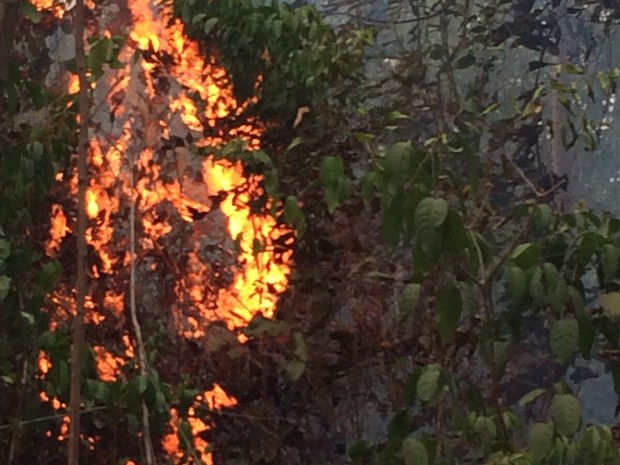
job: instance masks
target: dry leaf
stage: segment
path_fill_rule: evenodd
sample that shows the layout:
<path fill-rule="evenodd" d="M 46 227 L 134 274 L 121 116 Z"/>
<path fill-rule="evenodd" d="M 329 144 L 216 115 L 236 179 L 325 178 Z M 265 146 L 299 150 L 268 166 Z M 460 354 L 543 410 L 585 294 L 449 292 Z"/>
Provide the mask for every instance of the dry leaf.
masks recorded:
<path fill-rule="evenodd" d="M 309 107 L 305 106 L 303 107 L 298 108 L 296 116 L 293 124 L 293 128 L 297 127 L 301 122 L 305 114 L 310 112 L 310 111 Z"/>

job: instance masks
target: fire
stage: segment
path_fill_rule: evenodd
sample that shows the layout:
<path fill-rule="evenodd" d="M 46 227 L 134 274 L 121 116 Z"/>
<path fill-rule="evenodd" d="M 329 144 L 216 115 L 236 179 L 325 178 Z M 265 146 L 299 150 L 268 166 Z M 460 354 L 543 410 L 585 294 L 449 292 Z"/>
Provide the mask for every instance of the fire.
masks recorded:
<path fill-rule="evenodd" d="M 187 39 L 182 22 L 173 18 L 169 5 L 161 5 L 155 0 L 127 0 L 132 23 L 127 25 L 129 41 L 118 55 L 124 69 L 106 71 L 96 86 L 92 85 L 92 131 L 89 149 L 90 181 L 86 196 L 86 210 L 90 222 L 86 234 L 88 246 L 97 259 L 90 270 L 94 290 L 88 300 L 87 324 L 112 327 L 120 333 L 125 353 L 116 353 L 102 344 L 94 344 L 99 379 L 110 383 L 123 376 L 121 370 L 134 355 L 134 344 L 127 330 L 126 293 L 118 290 L 127 285 L 128 268 L 134 262 L 139 287 L 140 312 L 169 312 L 176 331 L 186 338 L 204 338 L 208 324 L 223 320 L 231 332 L 243 327 L 257 314 L 273 317 L 280 294 L 286 290 L 292 264 L 292 233 L 268 214 L 257 213 L 251 206 L 259 199 L 269 209 L 260 175 L 246 175 L 240 162 L 200 158 L 190 152 L 192 145 L 208 150 L 234 139 L 242 139 L 250 150 L 260 148 L 261 126 L 256 120 L 224 129 L 222 121 L 240 116 L 252 102 L 237 103 L 225 70 L 211 57 L 206 57 L 197 43 Z M 210 428 L 196 413 L 202 408 L 217 410 L 238 404 L 217 384 L 197 398 L 188 419 L 200 458 L 209 465 L 214 461 L 199 433 Z M 64 239 L 72 233 L 72 207 L 60 204 L 52 206 L 50 236 L 45 248 L 49 256 L 59 254 Z M 54 328 L 74 312 L 75 302 L 71 291 L 60 290 L 50 297 L 51 319 Z M 162 446 L 177 463 L 182 454 L 178 443 L 179 413 L 172 408 L 170 426 L 173 433 L 164 437 Z M 136 257 L 129 255 L 129 216 L 132 203 L 135 207 Z M 57 177 L 71 195 L 77 193 L 77 175 Z M 99 18 L 99 36 L 112 37 L 107 18 Z M 67 76 L 68 93 L 76 93 L 80 87 L 74 75 Z M 44 357 L 39 359 L 40 376 L 45 376 L 51 365 Z M 34 0 L 37 9 L 52 7 L 48 0 Z M 42 393 L 42 401 L 55 402 Z"/>
<path fill-rule="evenodd" d="M 50 10 L 56 17 L 60 19 L 64 17 L 65 11 L 65 6 L 63 2 L 56 0 L 32 0 L 32 4 L 39 10 Z"/>
<path fill-rule="evenodd" d="M 196 412 L 202 405 L 206 405 L 210 410 L 215 411 L 225 408 L 233 407 L 237 404 L 237 400 L 233 397 L 229 396 L 218 384 L 214 384 L 213 388 L 202 395 L 197 396 L 193 406 L 189 410 L 188 422 L 192 433 L 192 444 L 202 462 L 207 465 L 213 465 L 213 457 L 208 448 L 208 443 L 201 437 L 201 433 L 209 430 L 211 427 L 196 416 Z M 172 432 L 163 437 L 162 447 L 169 455 L 177 460 L 181 459 L 183 455 L 179 437 L 179 426 L 181 422 L 179 415 L 178 410 L 172 409 L 169 425 Z"/>
<path fill-rule="evenodd" d="M 50 237 L 46 243 L 46 251 L 48 255 L 52 255 L 56 252 L 60 252 L 60 246 L 62 241 L 71 230 L 68 225 L 66 215 L 62 206 L 54 203 L 51 210 L 51 218 Z"/>

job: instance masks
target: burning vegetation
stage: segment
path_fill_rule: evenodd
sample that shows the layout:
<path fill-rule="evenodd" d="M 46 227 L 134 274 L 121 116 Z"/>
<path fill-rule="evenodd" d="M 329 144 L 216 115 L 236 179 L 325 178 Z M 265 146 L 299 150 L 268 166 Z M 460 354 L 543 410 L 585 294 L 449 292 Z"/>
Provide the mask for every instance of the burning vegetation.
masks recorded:
<path fill-rule="evenodd" d="M 127 315 L 130 264 L 135 265 L 137 305 L 140 318 L 149 325 L 160 321 L 171 344 L 183 339 L 193 340 L 200 347 L 208 347 L 207 330 L 214 323 L 222 324 L 242 343 L 246 337 L 239 331 L 257 315 L 273 317 L 280 294 L 286 290 L 292 262 L 292 231 L 254 205 L 271 206 L 258 175 L 245 173 L 242 163 L 193 154 L 192 147 L 214 150 L 228 141 L 242 139 L 250 150 L 261 147 L 261 122 L 242 117 L 250 102 L 236 102 L 226 73 L 213 56 L 204 54 L 197 43 L 186 38 L 181 21 L 174 19 L 169 8 L 152 0 L 130 0 L 90 5 L 89 28 L 93 53 L 100 38 L 110 41 L 120 33 L 128 37 L 118 52 L 118 69 L 102 68 L 98 79 L 92 83 L 91 127 L 89 153 L 89 180 L 86 211 L 90 222 L 86 234 L 89 251 L 89 295 L 87 299 L 87 339 L 92 345 L 98 379 L 111 383 L 136 374 L 133 331 Z M 77 174 L 70 171 L 58 174 L 46 253 L 61 260 L 67 278 L 47 300 L 51 331 L 65 324 L 76 308 L 71 272 L 74 260 Z M 202 434 L 210 425 L 197 414 L 202 405 L 213 411 L 237 404 L 219 384 L 195 397 L 185 421 L 177 408 L 170 409 L 169 431 L 163 435 L 162 450 L 178 463 L 183 455 L 179 429 L 188 424 L 200 459 L 207 465 L 213 461 Z M 39 356 L 39 374 L 44 380 L 54 360 L 42 351 Z M 38 0 L 33 3 L 39 8 L 51 8 L 60 19 L 67 13 L 57 5 Z M 54 396 L 41 392 L 41 400 L 58 409 L 66 407 Z M 65 417 L 60 430 L 48 433 L 63 441 L 70 425 Z M 131 255 L 130 215 L 135 215 L 135 256 Z M 67 78 L 69 94 L 77 92 L 79 85 L 73 74 Z M 96 449 L 97 438 L 94 434 L 85 438 Z"/>

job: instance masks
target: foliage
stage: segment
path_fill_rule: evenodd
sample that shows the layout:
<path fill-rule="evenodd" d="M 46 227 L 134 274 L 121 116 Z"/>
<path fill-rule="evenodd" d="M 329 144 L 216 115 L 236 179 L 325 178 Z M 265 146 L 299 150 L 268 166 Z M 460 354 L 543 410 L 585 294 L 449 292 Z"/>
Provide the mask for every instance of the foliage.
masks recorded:
<path fill-rule="evenodd" d="M 583 64 L 560 63 L 561 27 L 545 18 L 552 8 L 523 12 L 519 2 L 503 2 L 478 9 L 469 2 L 438 2 L 413 12 L 415 17 L 438 18 L 433 22 L 416 21 L 411 31 L 411 49 L 396 59 L 391 77 L 374 91 L 387 93 L 387 105 L 359 107 L 361 101 L 350 98 L 334 111 L 317 105 L 318 118 L 306 118 L 284 142 L 253 155 L 231 147 L 226 156 L 236 153 L 265 175 L 268 194 L 283 201 L 286 219 L 306 231 L 300 250 L 313 240 L 321 244 L 319 223 L 329 223 L 340 210 L 348 220 L 358 213 L 362 197 L 369 208 L 381 208 L 381 234 L 388 247 L 409 251 L 413 266 L 400 300 L 404 323 L 423 326 L 429 337 L 426 357 L 414 356 L 416 367 L 405 385 L 405 404 L 394 416 L 383 443 L 360 442 L 349 451 L 357 463 L 524 463 L 619 463 L 618 450 L 609 428 L 603 425 L 582 426 L 579 400 L 564 380 L 566 370 L 577 354 L 588 359 L 600 349 L 616 349 L 618 342 L 618 220 L 583 208 L 565 214 L 552 202 L 562 187 L 544 168 L 552 148 L 544 140 L 553 124 L 552 101 L 556 98 L 570 114 L 563 148 L 590 150 L 599 142 L 601 123 L 578 114 L 583 102 L 614 93 L 603 74 L 593 79 L 583 73 Z M 519 384 L 510 371 L 522 362 L 518 354 L 532 325 L 544 331 L 535 338 L 545 352 L 549 370 L 560 374 L 532 390 L 511 394 L 511 386 Z M 327 368 L 317 366 L 308 333 L 302 346 L 296 332 L 285 368 L 291 381 L 316 380 L 316 373 Z M 525 83 L 512 89 L 498 89 L 492 79 L 519 52 L 529 59 Z M 600 305 L 586 303 L 589 291 L 582 277 L 595 273 L 602 292 Z M 195 21 L 217 40 L 219 16 L 206 14 Z M 291 99 L 290 116 L 301 100 Z M 327 211 L 319 209 L 318 200 L 323 199 Z M 261 57 L 262 44 L 252 54 Z M 618 380 L 617 365 L 609 364 Z M 286 48 L 284 40 L 272 45 Z"/>
<path fill-rule="evenodd" d="M 577 114 L 586 94 L 592 102 L 612 89 L 603 73 L 593 79 L 584 74 L 582 64 L 561 63 L 562 23 L 551 15 L 552 7 L 533 10 L 528 2 L 503 2 L 478 8 L 469 2 L 438 2 L 422 6 L 409 2 L 414 18 L 438 19 L 414 22 L 408 40 L 412 47 L 395 60 L 391 77 L 375 91 L 388 94 L 380 106 L 358 107 L 360 100 L 350 100 L 334 116 L 320 107 L 328 121 L 346 121 L 335 134 L 311 120 L 301 124 L 287 150 L 279 149 L 285 161 L 264 151 L 258 156 L 232 148 L 223 150 L 248 159 L 259 158 L 270 196 L 283 198 L 279 191 L 300 192 L 306 218 L 300 227 L 313 233 L 318 221 L 329 221 L 329 216 L 317 215 L 317 199 L 322 197 L 329 215 L 341 208 L 348 216 L 362 197 L 368 206 L 381 205 L 381 234 L 388 247 L 410 250 L 412 262 L 410 282 L 404 284 L 400 303 L 404 322 L 428 324 L 430 363 L 419 362 L 405 386 L 407 403 L 392 419 L 384 444 L 359 443 L 349 451 L 356 463 L 396 464 L 403 463 L 457 463 L 552 464 L 590 462 L 594 442 L 604 463 L 619 463 L 618 449 L 607 426 L 597 425 L 582 428 L 579 401 L 561 377 L 510 400 L 508 385 L 516 384 L 508 367 L 519 365 L 518 348 L 524 345 L 525 331 L 532 325 L 546 329 L 538 344 L 548 347 L 549 366 L 563 374 L 577 354 L 589 359 L 596 348 L 617 348 L 619 330 L 615 316 L 620 309 L 617 292 L 620 237 L 617 219 L 582 208 L 564 214 L 553 200 L 561 197 L 562 182 L 547 173 L 543 163 L 550 163 L 551 145 L 545 145 L 546 130 L 558 122 L 549 110 L 557 100 L 570 114 L 562 148 L 591 150 L 599 142 L 601 122 Z M 273 23 L 246 15 L 248 23 L 234 31 L 234 52 L 259 43 L 246 62 L 258 62 L 256 69 L 278 63 L 272 47 L 287 47 L 278 30 L 265 32 Z M 220 43 L 233 32 L 220 25 L 221 11 L 196 13 L 188 0 L 180 2 L 183 18 Z M 499 89 L 492 80 L 516 53 L 527 57 L 530 74 L 513 90 Z M 602 293 L 600 306 L 586 304 L 589 290 L 582 277 L 594 271 Z M 293 381 L 309 374 L 307 360 L 295 358 L 286 366 Z M 298 196 L 285 198 L 290 224 L 303 217 L 296 207 Z M 252 42 L 243 37 L 256 30 L 271 37 L 274 43 Z M 593 22 L 600 22 L 587 6 L 575 6 L 568 15 L 592 14 Z M 220 9 L 231 8 L 232 2 L 217 2 Z M 301 102 L 293 97 L 289 115 Z M 311 178 L 302 166 L 312 167 L 316 175 Z M 282 71 L 275 82 L 289 82 Z M 362 116 L 363 123 L 357 127 L 353 115 Z M 298 171 L 286 170 L 294 162 Z M 462 359 L 473 359 L 463 367 Z"/>
<path fill-rule="evenodd" d="M 76 142 L 76 117 L 74 97 L 54 86 L 46 86 L 38 72 L 36 60 L 40 58 L 42 41 L 40 22 L 52 20 L 44 13 L 40 13 L 25 5 L 19 22 L 18 37 L 22 47 L 13 57 L 0 102 L 0 189 L 2 197 L 0 204 L 0 400 L 0 455 L 11 463 L 50 461 L 65 444 L 56 440 L 69 400 L 69 354 L 70 338 L 67 330 L 60 325 L 56 331 L 50 331 L 50 316 L 45 309 L 51 292 L 61 287 L 73 286 L 70 265 L 68 270 L 62 268 L 75 257 L 47 258 L 44 248 L 48 237 L 50 208 L 56 194 L 53 188 L 55 177 L 67 175 L 71 168 L 71 158 Z M 126 370 L 125 377 L 114 382 L 101 381 L 96 369 L 93 349 L 89 346 L 82 367 L 83 431 L 130 433 L 136 443 L 141 434 L 140 420 L 142 403 L 147 402 L 156 433 L 162 435 L 169 418 L 171 404 L 182 404 L 181 399 L 191 389 L 182 385 L 173 387 L 161 381 L 153 369 L 148 376 L 136 376 L 133 369 Z M 92 39 L 88 66 L 93 82 L 100 76 L 104 65 L 117 66 L 120 38 Z M 116 453 L 132 455 L 131 440 Z M 41 367 L 41 354 L 51 363 L 46 372 Z M 53 410 L 51 400 L 61 405 Z"/>
<path fill-rule="evenodd" d="M 52 345 L 50 338 L 45 339 L 50 317 L 41 310 L 45 297 L 58 283 L 61 271 L 59 261 L 44 258 L 41 239 L 34 226 L 45 222 L 49 211 L 47 197 L 57 169 L 69 156 L 73 135 L 72 111 L 66 109 L 69 98 L 43 86 L 24 63 L 15 62 L 9 70 L 9 77 L 5 85 L 5 94 L 0 97 L 0 189 L 2 196 L 0 208 L 0 348 L 0 416 L 17 426 L 12 435 L 1 434 L 0 449 L 6 451 L 15 447 L 22 432 L 20 422 L 35 412 L 42 413 L 37 398 L 37 387 L 29 381 L 35 378 L 37 367 L 37 352 L 45 345 L 50 345 L 55 355 L 67 361 L 68 342 L 64 336 L 59 334 Z M 63 392 L 68 386 L 67 364 L 60 363 L 50 375 L 49 383 L 52 391 Z M 32 29 L 22 24 L 25 34 L 36 37 Z"/>
<path fill-rule="evenodd" d="M 579 93 L 562 79 L 576 74 L 572 65 L 565 65 L 545 83 L 539 70 L 532 87 L 523 89 L 510 110 L 488 79 L 501 65 L 504 52 L 494 48 L 508 40 L 511 47 L 558 55 L 561 34 L 529 36 L 535 24 L 558 31 L 559 26 L 536 22 L 541 11 L 529 12 L 527 29 L 510 29 L 500 19 L 519 5 L 493 6 L 477 10 L 466 2 L 435 3 L 432 11 L 415 11 L 415 15 L 441 14 L 441 19 L 426 26 L 436 34 L 436 41 L 417 42 L 415 35 L 425 28 L 418 23 L 412 31 L 414 50 L 400 60 L 397 79 L 404 97 L 394 103 L 399 111 L 383 120 L 398 118 L 407 120 L 407 138 L 391 135 L 397 127 L 386 124 L 384 132 L 364 134 L 370 148 L 369 168 L 357 185 L 359 194 L 369 202 L 381 202 L 382 234 L 387 246 L 410 249 L 412 258 L 411 282 L 404 287 L 400 305 L 406 321 L 432 324 L 430 348 L 433 360 L 416 368 L 405 386 L 407 403 L 393 419 L 385 443 L 374 448 L 362 443 L 350 451 L 359 464 L 436 463 L 540 464 L 583 463 L 595 436 L 607 463 L 620 463 L 618 448 L 607 426 L 595 425 L 582 429 L 580 403 L 562 377 L 510 401 L 507 386 L 516 382 L 507 367 L 519 366 L 518 347 L 523 345 L 527 324 L 549 328 L 540 344 L 547 344 L 563 375 L 576 354 L 592 358 L 595 347 L 618 347 L 616 287 L 620 277 L 615 257 L 620 238 L 618 219 L 580 207 L 565 214 L 548 197 L 561 186 L 542 184 L 531 161 L 551 158 L 538 151 L 545 128 L 552 126 L 554 116 L 543 111 L 544 100 L 559 94 L 566 109 L 579 101 Z M 599 305 L 586 303 L 590 291 L 583 277 L 594 272 L 602 297 Z M 504 183 L 516 183 L 532 193 L 495 198 Z M 571 121 L 572 140 L 564 139 L 564 149 L 574 147 L 580 135 Z M 342 183 L 354 181 L 340 168 L 331 171 Z M 473 358 L 468 369 L 461 367 L 462 358 Z M 420 109 L 408 115 L 400 113 L 406 107 Z M 593 139 L 584 131 L 585 148 Z M 471 28 L 473 36 L 454 32 Z M 376 110 L 386 116 L 392 108 Z M 474 369 L 479 360 L 486 369 Z M 474 397 L 468 386 L 480 391 Z M 550 124 L 537 123 L 547 117 Z"/>
<path fill-rule="evenodd" d="M 591 147 L 599 140 L 599 122 L 576 117 L 582 95 L 596 87 L 576 65 L 546 63 L 559 55 L 558 28 L 542 17 L 553 9 L 532 10 L 523 2 L 499 2 L 482 7 L 466 2 L 436 2 L 431 6 L 408 2 L 418 20 L 411 30 L 411 48 L 396 61 L 389 80 L 374 88 L 356 86 L 372 34 L 367 31 L 332 30 L 310 6 L 295 10 L 276 2 L 177 0 L 176 11 L 200 40 L 215 45 L 231 75 L 240 101 L 258 97 L 251 111 L 267 124 L 281 128 L 261 151 L 249 151 L 238 141 L 221 148 L 216 156 L 243 161 L 247 173 L 262 177 L 266 193 L 252 208 L 270 211 L 297 229 L 299 265 L 291 293 L 309 297 L 305 310 L 284 307 L 282 321 L 257 318 L 244 332 L 249 344 L 241 345 L 222 327 L 209 328 L 208 348 L 179 347 L 179 360 L 196 371 L 176 376 L 170 366 L 139 376 L 128 362 L 123 378 L 111 383 L 98 380 L 91 353 L 84 366 L 84 404 L 89 413 L 85 428 L 107 438 L 121 436 L 132 440 L 106 444 L 116 459 L 137 455 L 142 402 L 150 408 L 153 431 L 163 435 L 172 405 L 184 419 L 178 428 L 186 462 L 194 461 L 187 418 L 196 392 L 191 381 L 204 376 L 203 366 L 243 388 L 251 414 L 230 421 L 229 454 L 254 463 L 275 461 L 284 437 L 296 442 L 294 414 L 305 409 L 347 370 L 331 359 L 335 336 L 343 338 L 340 357 L 350 364 L 349 354 L 371 346 L 353 345 L 343 329 L 327 341 L 320 332 L 340 304 L 334 283 L 356 280 L 356 269 L 378 262 L 388 248 L 410 269 L 405 280 L 375 269 L 364 274 L 362 312 L 380 279 L 398 295 L 399 324 L 424 334 L 403 349 L 414 365 L 403 387 L 403 403 L 395 408 L 384 441 L 356 443 L 348 452 L 354 463 L 393 464 L 620 464 L 620 454 L 611 429 L 604 425 L 582 425 L 581 404 L 564 376 L 575 357 L 598 357 L 600 352 L 616 353 L 620 342 L 620 220 L 582 207 L 564 213 L 553 201 L 561 187 L 536 160 L 552 150 L 543 140 L 555 121 L 544 106 L 555 97 L 570 111 L 566 147 Z M 0 414 L 14 438 L 0 440 L 1 450 L 9 450 L 20 435 L 23 445 L 50 427 L 29 422 L 48 413 L 36 397 L 40 390 L 65 402 L 68 396 L 68 340 L 64 332 L 50 332 L 41 301 L 71 272 L 42 257 L 42 239 L 31 233 L 48 212 L 47 193 L 54 175 L 64 168 L 74 141 L 70 97 L 55 94 L 26 73 L 13 73 L 8 87 L 0 151 L 0 189 L 9 201 L 0 205 Z M 346 228 L 362 210 L 380 214 L 377 230 L 387 247 L 361 250 L 367 256 L 361 265 L 338 252 L 325 231 L 352 241 Z M 528 63 L 532 73 L 517 94 L 503 95 L 490 79 L 515 52 L 538 55 Z M 544 370 L 558 374 L 524 391 L 513 372 L 522 362 L 519 352 L 533 344 Z M 117 66 L 118 38 L 93 40 L 89 63 L 94 81 L 106 66 Z M 160 361 L 170 349 L 162 327 L 150 327 L 148 344 L 152 359 Z M 34 377 L 39 349 L 48 353 L 53 367 L 44 380 Z M 21 457 L 36 460 L 55 451 L 56 443 L 45 450 L 23 447 Z M 613 93 L 615 75 L 610 71 L 591 95 Z M 620 365 L 610 362 L 619 393 Z M 401 344 L 381 334 L 380 347 Z M 374 96 L 382 91 L 391 97 L 377 106 Z"/>
<path fill-rule="evenodd" d="M 326 24 L 314 7 L 306 6 L 293 10 L 289 5 L 275 1 L 230 0 L 221 2 L 202 2 L 194 0 L 179 0 L 174 3 L 176 12 L 183 21 L 189 25 L 193 36 L 216 48 L 220 53 L 222 62 L 231 75 L 237 99 L 242 102 L 254 97 L 259 99 L 252 111 L 263 119 L 276 119 L 291 122 L 300 107 L 319 104 L 340 81 L 353 78 L 352 70 L 359 69 L 362 63 L 364 47 L 372 42 L 372 32 L 363 30 L 344 31 L 337 33 Z"/>

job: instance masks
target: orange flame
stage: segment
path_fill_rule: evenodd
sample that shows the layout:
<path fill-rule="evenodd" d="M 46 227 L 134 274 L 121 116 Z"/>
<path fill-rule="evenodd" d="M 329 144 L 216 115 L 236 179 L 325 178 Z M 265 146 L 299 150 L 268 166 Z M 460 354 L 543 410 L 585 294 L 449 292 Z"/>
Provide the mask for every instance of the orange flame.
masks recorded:
<path fill-rule="evenodd" d="M 233 397 L 229 396 L 218 384 L 214 384 L 213 388 L 202 395 L 197 396 L 192 407 L 189 410 L 189 416 L 187 420 L 191 428 L 193 439 L 193 446 L 197 452 L 201 461 L 207 465 L 213 465 L 213 457 L 211 452 L 209 452 L 207 442 L 201 437 L 201 433 L 209 430 L 211 427 L 196 416 L 196 411 L 200 406 L 204 404 L 211 410 L 221 410 L 222 408 L 233 407 L 237 405 L 237 400 Z M 169 426 L 172 432 L 164 436 L 162 443 L 163 449 L 172 457 L 179 461 L 183 455 L 179 439 L 179 427 L 181 420 L 179 416 L 178 410 L 172 408 Z"/>
<path fill-rule="evenodd" d="M 237 103 L 227 74 L 212 57 L 207 59 L 196 42 L 188 40 L 181 22 L 173 17 L 169 6 L 156 6 L 156 0 L 127 0 L 132 19 L 129 34 L 130 42 L 120 51 L 119 62 L 128 64 L 121 70 L 106 70 L 101 80 L 105 85 L 92 86 L 94 135 L 89 144 L 90 182 L 86 195 L 86 209 L 90 224 L 86 234 L 87 243 L 99 259 L 90 270 L 92 277 L 100 279 L 102 288 L 90 296 L 86 321 L 90 324 L 111 324 L 121 329 L 125 324 L 125 292 L 111 291 L 124 281 L 115 281 L 117 275 L 125 276 L 132 259 L 147 296 L 166 286 L 174 297 L 166 304 L 163 298 L 154 300 L 152 311 L 171 311 L 176 331 L 188 338 L 204 338 L 206 326 L 215 321 L 224 321 L 231 332 L 245 326 L 257 314 L 272 318 L 276 309 L 279 295 L 287 289 L 292 263 L 292 251 L 279 251 L 277 244 L 284 236 L 293 237 L 290 230 L 278 224 L 272 216 L 255 212 L 251 206 L 254 200 L 265 196 L 260 175 L 245 175 L 241 163 L 193 156 L 186 146 L 170 148 L 169 141 L 191 139 L 198 147 L 210 148 L 241 137 L 250 149 L 260 148 L 261 126 L 255 121 L 226 129 L 221 128 L 223 119 L 240 116 L 252 102 Z M 213 464 L 213 459 L 199 433 L 210 428 L 195 414 L 201 405 L 215 410 L 236 405 L 237 401 L 216 384 L 213 389 L 198 397 L 188 420 L 203 462 Z M 133 344 L 126 331 L 122 337 L 125 351 L 122 357 L 101 345 L 94 346 L 100 380 L 112 382 L 121 376 L 121 368 L 134 354 Z M 52 207 L 50 237 L 45 247 L 49 256 L 58 254 L 63 240 L 71 231 L 74 222 L 59 204 Z M 70 293 L 57 291 L 50 300 L 54 308 L 51 320 L 56 324 L 75 310 L 75 301 Z M 164 438 L 162 446 L 177 463 L 181 455 L 177 435 L 180 419 L 176 410 L 172 408 L 170 426 L 173 433 Z M 133 204 L 135 208 L 137 256 L 128 254 L 130 233 L 128 216 Z M 72 195 L 77 193 L 76 173 L 66 179 L 60 176 Z M 69 93 L 78 92 L 79 83 L 72 74 L 67 84 Z M 166 283 L 150 282 L 151 276 L 171 277 Z M 110 37 L 111 33 L 101 21 L 99 34 Z M 36 0 L 35 5 L 43 9 L 46 0 Z M 291 238 L 284 245 L 291 246 Z"/>

